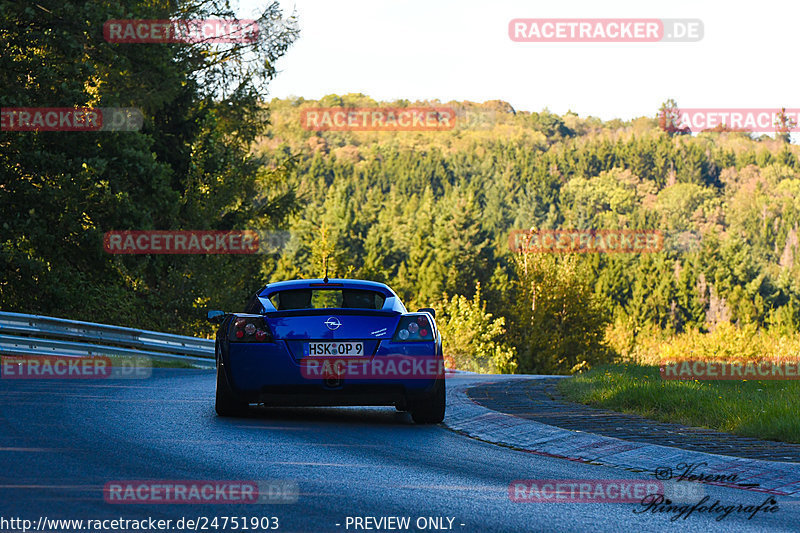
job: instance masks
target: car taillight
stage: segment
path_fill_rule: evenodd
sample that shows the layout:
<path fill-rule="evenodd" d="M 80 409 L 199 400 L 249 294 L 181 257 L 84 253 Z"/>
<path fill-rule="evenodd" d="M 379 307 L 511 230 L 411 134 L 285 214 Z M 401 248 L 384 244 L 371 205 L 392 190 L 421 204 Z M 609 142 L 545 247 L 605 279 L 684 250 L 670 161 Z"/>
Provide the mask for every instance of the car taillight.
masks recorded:
<path fill-rule="evenodd" d="M 232 322 L 230 327 L 229 340 L 233 342 L 272 342 L 272 335 L 263 317 L 237 317 Z"/>
<path fill-rule="evenodd" d="M 395 332 L 393 339 L 394 342 L 429 341 L 433 341 L 432 329 L 431 325 L 426 315 L 411 315 L 402 317 Z"/>

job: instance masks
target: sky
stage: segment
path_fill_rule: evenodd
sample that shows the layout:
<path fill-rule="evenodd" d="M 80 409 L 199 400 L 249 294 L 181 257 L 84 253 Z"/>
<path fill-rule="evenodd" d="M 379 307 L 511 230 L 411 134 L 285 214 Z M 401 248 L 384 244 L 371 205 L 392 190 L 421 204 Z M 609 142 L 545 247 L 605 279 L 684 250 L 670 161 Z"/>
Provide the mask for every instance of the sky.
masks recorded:
<path fill-rule="evenodd" d="M 470 101 L 505 100 L 518 110 L 539 111 L 546 108 L 560 115 L 570 110 L 582 116 L 629 119 L 640 116 L 655 116 L 661 103 L 672 97 L 683 108 L 799 108 L 796 27 L 800 21 L 800 3 L 791 0 L 727 1 L 705 0 L 636 1 L 532 0 L 280 0 L 284 12 L 296 11 L 301 31 L 299 39 L 277 64 L 279 73 L 270 86 L 271 97 L 298 96 L 315 100 L 327 94 L 363 93 L 383 102 L 403 98 L 411 100 Z M 675 18 L 703 20 L 704 37 L 698 42 L 615 43 L 521 43 L 512 41 L 508 34 L 509 21 L 516 18 Z M 269 0 L 241 0 L 237 14 L 244 19 Z"/>

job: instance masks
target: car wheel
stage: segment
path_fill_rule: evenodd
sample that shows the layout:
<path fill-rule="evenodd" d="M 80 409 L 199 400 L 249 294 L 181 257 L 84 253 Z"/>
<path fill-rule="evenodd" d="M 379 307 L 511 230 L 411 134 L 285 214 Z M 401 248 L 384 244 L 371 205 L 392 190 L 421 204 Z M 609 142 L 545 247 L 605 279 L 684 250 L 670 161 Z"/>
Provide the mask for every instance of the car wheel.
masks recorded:
<path fill-rule="evenodd" d="M 442 422 L 444 418 L 446 402 L 445 387 L 445 383 L 444 379 L 438 379 L 434 386 L 434 391 L 432 395 L 424 400 L 416 402 L 410 411 L 413 421 L 419 424 L 434 424 Z"/>
<path fill-rule="evenodd" d="M 248 411 L 248 404 L 237 400 L 234 396 L 233 392 L 230 387 L 222 369 L 218 362 L 217 369 L 216 394 L 215 408 L 217 415 L 224 417 L 233 417 L 245 415 Z"/>

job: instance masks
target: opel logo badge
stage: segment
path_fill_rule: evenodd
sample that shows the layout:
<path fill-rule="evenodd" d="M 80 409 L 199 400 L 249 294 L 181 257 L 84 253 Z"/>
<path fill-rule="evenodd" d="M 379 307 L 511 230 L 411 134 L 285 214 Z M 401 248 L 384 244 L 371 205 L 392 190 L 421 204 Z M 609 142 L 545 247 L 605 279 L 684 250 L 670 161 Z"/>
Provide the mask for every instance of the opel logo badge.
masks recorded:
<path fill-rule="evenodd" d="M 335 317 L 330 317 L 324 322 L 328 329 L 333 331 L 338 329 L 341 325 L 341 322 Z"/>

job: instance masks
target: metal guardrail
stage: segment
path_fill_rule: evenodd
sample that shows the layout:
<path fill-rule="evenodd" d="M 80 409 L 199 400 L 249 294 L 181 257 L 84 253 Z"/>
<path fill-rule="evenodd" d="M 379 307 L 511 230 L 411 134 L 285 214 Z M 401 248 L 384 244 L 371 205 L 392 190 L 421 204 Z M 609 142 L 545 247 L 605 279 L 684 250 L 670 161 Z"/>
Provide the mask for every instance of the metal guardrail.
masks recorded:
<path fill-rule="evenodd" d="M 215 367 L 214 340 L 170 334 L 124 327 L 35 315 L 6 312 L 0 312 L 0 355 L 26 356 L 31 355 L 54 355 L 74 357 L 109 356 L 144 357 L 160 360 L 184 361 L 198 366 Z"/>

